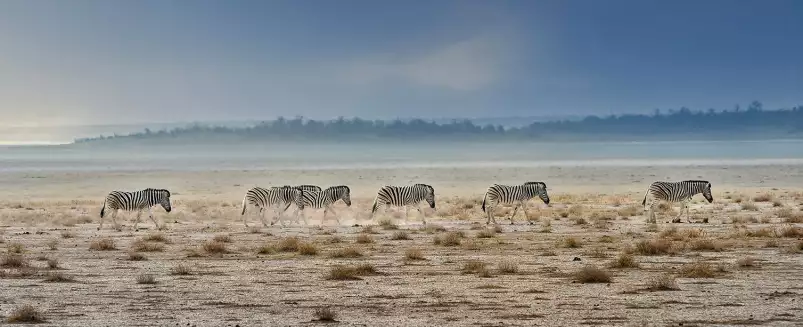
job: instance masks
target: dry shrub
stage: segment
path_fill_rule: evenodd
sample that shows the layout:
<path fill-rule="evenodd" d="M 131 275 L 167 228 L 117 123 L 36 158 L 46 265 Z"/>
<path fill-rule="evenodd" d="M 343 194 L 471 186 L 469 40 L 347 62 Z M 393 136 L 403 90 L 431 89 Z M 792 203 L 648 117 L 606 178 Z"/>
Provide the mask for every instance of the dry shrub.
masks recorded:
<path fill-rule="evenodd" d="M 203 244 L 202 247 L 205 252 L 211 254 L 223 254 L 228 253 L 228 250 L 226 244 L 222 242 L 216 241 L 212 240 L 214 241 L 208 241 Z"/>
<path fill-rule="evenodd" d="M 353 268 L 358 276 L 360 276 L 377 275 L 378 273 L 374 265 L 367 263 L 362 263 L 364 264 L 360 264 Z"/>
<path fill-rule="evenodd" d="M 65 230 L 60 233 L 61 237 L 66 239 L 73 238 L 74 236 L 74 234 L 72 232 L 68 231 Z"/>
<path fill-rule="evenodd" d="M 332 251 L 329 253 L 329 257 L 334 258 L 356 258 L 364 256 L 360 249 L 352 247 L 347 247 L 345 248 L 344 248 Z"/>
<path fill-rule="evenodd" d="M 486 269 L 486 265 L 484 262 L 477 260 L 470 260 L 463 264 L 464 265 L 461 271 L 466 274 L 471 273 L 477 273 L 481 271 Z"/>
<path fill-rule="evenodd" d="M 768 228 L 760 228 L 762 229 L 752 230 L 744 230 L 741 234 L 747 237 L 764 238 L 773 238 L 778 236 L 777 232 L 775 230 Z"/>
<path fill-rule="evenodd" d="M 617 212 L 618 215 L 624 217 L 631 217 L 640 215 L 641 211 L 643 211 L 643 208 L 639 206 L 635 205 L 631 205 L 626 207 L 618 209 Z"/>
<path fill-rule="evenodd" d="M 173 275 L 191 275 L 191 269 L 189 266 L 182 263 L 179 263 L 179 264 L 171 268 L 170 273 Z"/>
<path fill-rule="evenodd" d="M 494 230 L 492 229 L 484 229 L 479 231 L 478 231 L 476 235 L 477 238 L 492 238 L 496 236 L 496 234 Z"/>
<path fill-rule="evenodd" d="M 635 257 L 631 253 L 621 252 L 618 257 L 609 264 L 609 268 L 638 268 L 639 266 L 638 262 L 636 262 Z"/>
<path fill-rule="evenodd" d="M 616 240 L 611 236 L 607 235 L 604 235 L 600 237 L 599 240 L 600 243 L 612 243 Z"/>
<path fill-rule="evenodd" d="M 585 225 L 588 223 L 584 218 L 580 217 L 574 217 L 569 219 L 573 222 L 574 222 L 575 225 Z"/>
<path fill-rule="evenodd" d="M 777 248 L 779 245 L 777 240 L 771 239 L 769 240 L 767 240 L 764 246 L 766 248 Z"/>
<path fill-rule="evenodd" d="M 790 209 L 786 208 L 782 209 L 780 209 L 777 211 L 779 218 L 784 218 L 784 222 L 790 224 L 803 223 L 803 213 L 801 212 L 794 212 Z"/>
<path fill-rule="evenodd" d="M 317 308 L 314 313 L 314 316 L 316 321 L 325 322 L 336 322 L 336 320 L 337 314 L 332 310 L 328 307 L 323 307 L 321 308 Z"/>
<path fill-rule="evenodd" d="M 674 226 L 669 227 L 663 230 L 659 233 L 659 237 L 668 238 L 673 238 L 677 236 L 678 234 L 678 228 Z"/>
<path fill-rule="evenodd" d="M 0 262 L 0 267 L 9 268 L 22 268 L 30 266 L 28 262 L 22 255 L 14 254 L 5 254 Z"/>
<path fill-rule="evenodd" d="M 170 243 L 169 239 L 162 233 L 161 232 L 157 232 L 155 233 L 151 233 L 144 237 L 143 238 L 144 241 L 158 242 L 165 243 Z"/>
<path fill-rule="evenodd" d="M 636 244 L 636 252 L 642 255 L 661 255 L 674 253 L 672 247 L 673 243 L 669 240 L 665 239 L 655 239 L 651 240 L 642 240 Z"/>
<path fill-rule="evenodd" d="M 95 240 L 91 242 L 89 248 L 90 250 L 99 251 L 103 251 L 116 250 L 115 243 L 113 239 L 109 238 L 102 238 L 104 239 Z"/>
<path fill-rule="evenodd" d="M 256 249 L 256 253 L 259 254 L 267 255 L 276 253 L 277 251 L 272 244 L 263 244 Z"/>
<path fill-rule="evenodd" d="M 510 260 L 506 260 L 501 262 L 497 265 L 497 269 L 500 274 L 514 274 L 519 272 L 518 265 L 517 266 L 516 262 Z"/>
<path fill-rule="evenodd" d="M 494 276 L 492 272 L 488 269 L 486 268 L 484 268 L 477 272 L 477 276 L 483 278 L 490 278 Z"/>
<path fill-rule="evenodd" d="M 411 240 L 411 239 L 407 232 L 405 231 L 397 231 L 391 236 L 391 240 Z"/>
<path fill-rule="evenodd" d="M 751 257 L 744 257 L 737 260 L 737 266 L 744 268 L 752 268 L 757 267 L 757 264 L 755 258 Z"/>
<path fill-rule="evenodd" d="M 331 280 L 359 280 L 358 274 L 356 269 L 354 268 L 341 265 L 337 265 L 332 267 L 329 273 L 326 277 L 326 279 Z"/>
<path fill-rule="evenodd" d="M 363 244 L 367 244 L 374 243 L 374 239 L 368 234 L 362 233 L 364 234 L 360 234 L 356 239 L 356 243 Z"/>
<path fill-rule="evenodd" d="M 606 258 L 608 255 L 604 247 L 593 247 L 588 253 L 589 256 L 596 258 Z"/>
<path fill-rule="evenodd" d="M 698 239 L 691 242 L 690 248 L 695 251 L 713 251 L 718 252 L 723 250 L 723 244 L 719 242 L 709 239 Z"/>
<path fill-rule="evenodd" d="M 591 265 L 587 265 L 582 268 L 574 273 L 574 281 L 582 283 L 611 283 L 611 277 L 609 273 L 595 266 Z"/>
<path fill-rule="evenodd" d="M 569 248 L 578 248 L 582 247 L 582 245 L 576 238 L 572 237 L 565 237 L 561 243 L 562 247 Z"/>
<path fill-rule="evenodd" d="M 52 258 L 51 258 L 47 260 L 47 264 L 49 269 L 60 269 L 60 267 L 58 259 Z"/>
<path fill-rule="evenodd" d="M 144 240 L 138 240 L 131 244 L 131 251 L 138 252 L 160 252 L 164 250 L 164 245 L 158 243 L 154 243 L 148 242 Z"/>
<path fill-rule="evenodd" d="M 708 263 L 704 262 L 698 262 L 696 263 L 692 263 L 686 264 L 681 267 L 679 271 L 679 276 L 687 278 L 713 278 L 719 276 L 725 272 L 724 267 L 720 266 L 714 266 Z"/>
<path fill-rule="evenodd" d="M 741 208 L 742 210 L 751 211 L 759 211 L 759 209 L 754 203 L 750 202 L 746 202 L 741 204 Z"/>
<path fill-rule="evenodd" d="M 571 216 L 576 217 L 582 215 L 585 209 L 582 205 L 572 205 L 568 210 L 568 215 Z"/>
<path fill-rule="evenodd" d="M 427 233 L 432 234 L 439 232 L 446 232 L 447 230 L 443 226 L 430 224 L 422 228 L 422 232 L 423 231 Z"/>
<path fill-rule="evenodd" d="M 383 228 L 385 230 L 397 230 L 398 228 L 398 226 L 390 219 L 383 219 L 378 222 L 379 226 Z"/>
<path fill-rule="evenodd" d="M 375 231 L 373 227 L 369 225 L 362 228 L 361 233 L 366 234 L 377 234 L 379 233 Z"/>
<path fill-rule="evenodd" d="M 332 236 L 327 239 L 327 242 L 332 244 L 341 243 L 342 241 L 342 239 L 340 237 L 336 236 Z"/>
<path fill-rule="evenodd" d="M 753 197 L 753 201 L 756 202 L 770 202 L 774 200 L 774 198 L 771 194 L 765 193 L 763 194 L 757 195 Z"/>
<path fill-rule="evenodd" d="M 503 230 L 501 226 L 497 225 L 493 228 L 493 231 L 498 234 L 503 233 Z"/>
<path fill-rule="evenodd" d="M 46 282 L 55 282 L 60 283 L 73 282 L 74 280 L 73 278 L 64 274 L 60 272 L 51 272 L 46 275 L 46 276 L 44 280 Z"/>
<path fill-rule="evenodd" d="M 9 243 L 7 247 L 7 252 L 10 253 L 20 254 L 24 252 L 24 247 L 22 244 L 18 243 Z"/>
<path fill-rule="evenodd" d="M 229 235 L 225 234 L 221 234 L 214 236 L 213 241 L 224 243 L 231 243 L 231 239 Z"/>
<path fill-rule="evenodd" d="M 779 234 L 784 237 L 791 238 L 796 238 L 803 237 L 803 228 L 794 226 L 786 226 L 781 229 Z"/>
<path fill-rule="evenodd" d="M 10 313 L 6 319 L 6 323 L 42 323 L 46 321 L 43 314 L 31 305 L 24 305 L 15 309 Z"/>
<path fill-rule="evenodd" d="M 154 275 L 148 274 L 141 274 L 136 277 L 136 282 L 139 284 L 156 284 L 156 280 Z"/>
<path fill-rule="evenodd" d="M 772 206 L 777 208 L 779 207 L 783 207 L 784 205 L 783 203 L 777 200 L 773 200 L 775 201 L 772 201 Z"/>
<path fill-rule="evenodd" d="M 129 251 L 127 260 L 132 261 L 145 261 L 148 259 L 143 254 L 136 252 L 130 252 Z"/>
<path fill-rule="evenodd" d="M 298 253 L 302 255 L 315 255 L 319 252 L 318 251 L 315 245 L 311 243 L 302 242 L 299 246 L 298 249 Z"/>
<path fill-rule="evenodd" d="M 457 232 L 450 232 L 435 237 L 433 241 L 434 245 L 453 246 L 458 246 L 461 242 L 462 234 Z"/>
<path fill-rule="evenodd" d="M 58 240 L 55 239 L 48 241 L 46 244 L 51 251 L 54 251 L 58 249 Z"/>
<path fill-rule="evenodd" d="M 676 279 L 672 276 L 667 274 L 661 276 L 650 279 L 645 290 L 652 291 L 666 291 L 679 290 L 679 286 L 677 284 Z"/>
<path fill-rule="evenodd" d="M 277 243 L 276 248 L 278 251 L 285 252 L 294 252 L 298 250 L 299 246 L 302 242 L 296 237 L 285 237 Z"/>
<path fill-rule="evenodd" d="M 405 251 L 405 259 L 410 260 L 425 260 L 425 259 L 421 250 L 420 249 L 410 248 Z"/>
<path fill-rule="evenodd" d="M 257 234 L 261 233 L 261 231 L 259 227 L 257 226 L 252 226 L 248 228 L 248 232 L 251 234 Z"/>
<path fill-rule="evenodd" d="M 657 224 L 653 223 L 648 225 L 645 230 L 647 232 L 656 232 L 658 231 L 658 227 Z"/>

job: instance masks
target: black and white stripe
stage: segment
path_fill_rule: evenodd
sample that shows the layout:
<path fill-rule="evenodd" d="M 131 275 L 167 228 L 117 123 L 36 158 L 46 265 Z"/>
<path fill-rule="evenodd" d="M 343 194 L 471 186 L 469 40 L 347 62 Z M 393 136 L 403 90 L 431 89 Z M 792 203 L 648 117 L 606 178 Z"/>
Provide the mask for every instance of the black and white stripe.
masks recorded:
<path fill-rule="evenodd" d="M 687 212 L 687 221 L 690 222 L 688 210 L 688 205 L 694 195 L 701 193 L 710 204 L 713 200 L 711 189 L 711 183 L 703 180 L 688 180 L 679 182 L 666 182 L 658 181 L 651 184 L 646 192 L 642 204 L 645 208 L 649 207 L 649 213 L 648 222 L 655 222 L 655 217 L 654 206 L 660 201 L 664 201 L 672 203 L 681 202 L 682 204 L 680 212 L 673 220 L 673 222 L 679 222 L 684 210 Z"/>
<path fill-rule="evenodd" d="M 413 206 L 423 215 L 418 204 L 420 201 L 426 201 L 432 209 L 435 209 L 435 195 L 433 186 L 425 184 L 417 184 L 410 186 L 383 186 L 378 192 L 372 208 L 371 217 L 381 208 L 386 208 L 390 206 L 394 206 L 405 207 L 405 221 L 407 221 L 409 213 L 409 206 Z"/>
<path fill-rule="evenodd" d="M 303 184 L 305 185 L 301 185 L 295 186 L 295 187 L 300 189 L 305 192 L 320 192 L 322 191 L 321 187 L 315 185 Z"/>
<path fill-rule="evenodd" d="M 116 221 L 116 216 L 119 210 L 128 211 L 137 211 L 134 229 L 136 230 L 143 210 L 147 209 L 150 217 L 158 229 L 160 227 L 153 216 L 151 209 L 152 206 L 159 204 L 169 213 L 172 209 L 170 199 L 170 192 L 165 189 L 153 189 L 149 188 L 144 190 L 134 192 L 112 191 L 107 195 L 100 213 L 100 225 L 97 230 L 102 229 L 104 216 L 107 208 L 112 211 L 112 217 L 115 228 L 120 229 Z"/>
<path fill-rule="evenodd" d="M 315 208 L 324 208 L 324 212 L 321 224 L 323 226 L 327 214 L 330 210 L 334 215 L 339 226 L 340 222 L 336 212 L 330 207 L 339 200 L 342 200 L 347 206 L 351 206 L 350 189 L 348 186 L 341 185 L 330 187 L 322 191 L 316 191 L 304 192 L 302 197 L 303 205 L 301 209 L 296 211 L 297 216 L 300 213 L 306 224 L 306 218 L 304 215 L 303 209 L 308 207 Z"/>
<path fill-rule="evenodd" d="M 514 212 L 510 217 L 510 223 L 513 224 L 513 219 L 519 207 L 522 207 L 526 217 L 526 207 L 525 203 L 529 200 L 537 196 L 541 198 L 544 203 L 548 205 L 550 201 L 548 196 L 546 184 L 542 182 L 527 182 L 523 184 L 515 186 L 495 184 L 488 188 L 482 203 L 482 210 L 486 213 L 487 217 L 486 224 L 496 223 L 493 213 L 496 207 L 500 204 L 515 204 Z"/>
<path fill-rule="evenodd" d="M 304 191 L 300 188 L 289 186 L 283 186 L 279 187 L 272 187 L 267 189 L 260 187 L 253 188 L 247 191 L 244 197 L 242 205 L 243 207 L 241 215 L 243 215 L 243 221 L 246 227 L 248 226 L 245 214 L 248 204 L 259 208 L 260 218 L 264 227 L 268 226 L 264 218 L 264 211 L 269 207 L 275 207 L 274 211 L 280 216 L 292 204 L 296 204 L 296 207 L 303 208 L 303 204 L 301 200 Z M 278 209 L 284 204 L 284 210 L 278 213 Z M 276 222 L 274 220 L 271 225 Z"/>

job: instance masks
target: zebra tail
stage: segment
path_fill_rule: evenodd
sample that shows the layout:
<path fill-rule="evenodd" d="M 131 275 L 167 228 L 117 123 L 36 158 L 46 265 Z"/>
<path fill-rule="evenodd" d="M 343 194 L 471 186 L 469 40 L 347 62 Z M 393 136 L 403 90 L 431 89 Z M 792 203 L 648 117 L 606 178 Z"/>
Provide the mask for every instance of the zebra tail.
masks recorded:
<path fill-rule="evenodd" d="M 482 206 L 482 211 L 485 212 L 486 207 L 487 193 L 487 191 L 483 199 Z"/>
<path fill-rule="evenodd" d="M 647 196 L 649 193 L 649 188 L 646 193 L 645 191 L 645 195 L 642 203 L 642 206 L 645 206 L 646 204 L 646 200 Z"/>
<path fill-rule="evenodd" d="M 377 207 L 377 200 L 379 199 L 375 199 L 375 202 L 373 203 L 372 210 L 372 214 L 376 211 Z"/>
<path fill-rule="evenodd" d="M 102 207 L 102 208 L 100 212 L 100 218 L 103 218 L 105 213 L 106 201 L 105 199 Z"/>

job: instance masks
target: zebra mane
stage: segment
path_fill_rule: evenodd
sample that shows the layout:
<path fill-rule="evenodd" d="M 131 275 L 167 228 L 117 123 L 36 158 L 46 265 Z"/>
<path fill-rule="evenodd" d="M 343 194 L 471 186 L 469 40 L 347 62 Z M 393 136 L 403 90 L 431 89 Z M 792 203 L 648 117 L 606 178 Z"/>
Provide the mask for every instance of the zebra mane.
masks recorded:
<path fill-rule="evenodd" d="M 526 182 L 523 184 L 521 185 L 540 185 L 544 187 L 545 188 L 546 188 L 546 184 L 543 182 Z"/>
<path fill-rule="evenodd" d="M 148 188 L 143 191 L 150 192 L 163 192 L 167 193 L 167 197 L 170 197 L 171 195 L 170 191 L 166 189 L 160 189 Z"/>
<path fill-rule="evenodd" d="M 417 186 L 422 186 L 427 188 L 431 191 L 430 192 L 434 193 L 434 188 L 430 185 L 421 183 L 417 183 L 417 184 L 414 185 Z"/>
<path fill-rule="evenodd" d="M 684 180 L 686 181 L 682 181 L 685 182 L 702 183 L 710 183 L 709 181 L 703 180 Z"/>

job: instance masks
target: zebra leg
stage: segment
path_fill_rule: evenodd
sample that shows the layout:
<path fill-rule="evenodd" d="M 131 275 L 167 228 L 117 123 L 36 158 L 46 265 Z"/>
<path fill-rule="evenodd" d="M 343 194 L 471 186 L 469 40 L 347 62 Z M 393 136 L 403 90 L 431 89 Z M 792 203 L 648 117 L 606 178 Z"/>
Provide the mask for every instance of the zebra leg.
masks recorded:
<path fill-rule="evenodd" d="M 655 200 L 654 202 L 650 204 L 649 209 L 647 223 L 656 223 L 656 217 L 655 210 L 654 205 L 655 207 Z"/>
<path fill-rule="evenodd" d="M 685 201 L 682 201 L 680 204 L 679 212 L 677 216 L 672 220 L 672 223 L 680 223 L 681 221 L 681 217 L 685 208 Z"/>
<path fill-rule="evenodd" d="M 420 206 L 417 206 L 416 208 L 421 216 L 421 218 L 424 226 L 425 224 L 426 226 L 426 218 L 425 214 L 421 211 Z"/>
<path fill-rule="evenodd" d="M 264 208 L 260 207 L 259 215 L 260 217 L 260 221 L 262 222 L 263 226 L 264 227 L 268 228 L 270 226 L 266 223 L 265 216 L 265 212 Z M 275 222 L 275 217 L 274 219 L 270 225 L 273 225 Z M 247 224 L 246 225 L 247 227 Z"/>
<path fill-rule="evenodd" d="M 684 202 L 684 207 L 686 212 L 687 218 L 687 222 L 690 223 L 691 223 L 690 217 L 689 206 L 690 200 Z"/>
<path fill-rule="evenodd" d="M 405 225 L 408 225 L 409 223 L 409 206 L 406 205 L 404 206 L 405 210 Z"/>
<path fill-rule="evenodd" d="M 329 208 L 329 211 L 331 211 L 333 215 L 334 215 L 338 226 L 340 226 L 341 223 L 340 222 L 339 217 L 335 210 L 333 208 Z M 323 213 L 326 214 L 326 211 Z"/>
<path fill-rule="evenodd" d="M 513 222 L 513 218 L 517 212 L 518 209 L 520 205 L 521 204 L 517 203 L 514 209 L 514 211 L 512 215 L 510 217 L 510 223 L 511 225 L 515 224 Z"/>
<path fill-rule="evenodd" d="M 138 210 L 137 213 L 134 225 L 134 230 L 137 231 L 138 229 L 138 227 L 137 227 L 141 217 L 142 211 L 143 210 Z"/>
<path fill-rule="evenodd" d="M 152 220 L 155 225 L 155 227 L 159 230 L 161 230 L 163 228 L 159 226 L 154 217 L 152 213 L 152 209 L 150 208 L 148 209 L 149 213 L 149 216 L 151 220 Z"/>

